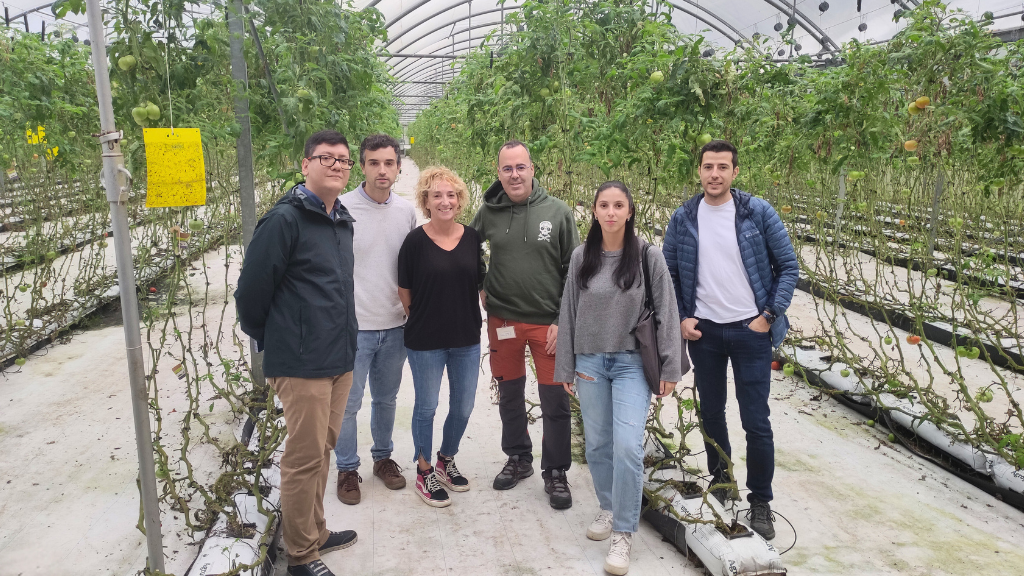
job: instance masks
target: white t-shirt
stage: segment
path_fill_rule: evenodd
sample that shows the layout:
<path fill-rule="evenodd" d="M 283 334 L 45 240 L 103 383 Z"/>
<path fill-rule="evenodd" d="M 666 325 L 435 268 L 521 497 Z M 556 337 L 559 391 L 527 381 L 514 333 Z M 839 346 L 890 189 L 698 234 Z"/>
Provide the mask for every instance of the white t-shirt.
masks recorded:
<path fill-rule="evenodd" d="M 755 299 L 739 249 L 736 228 L 736 215 L 735 202 L 731 199 L 721 206 L 710 206 L 702 198 L 697 214 L 699 240 L 695 312 L 695 317 L 709 320 L 719 323 L 727 323 L 750 318 L 758 314 Z"/>
<path fill-rule="evenodd" d="M 392 192 L 390 202 L 381 205 L 372 201 L 361 190 L 362 186 L 341 196 L 340 200 L 356 220 L 353 229 L 355 307 L 359 330 L 385 330 L 401 326 L 406 320 L 403 307 L 398 297 L 398 255 L 407 234 L 417 227 L 416 212 L 412 203 Z"/>

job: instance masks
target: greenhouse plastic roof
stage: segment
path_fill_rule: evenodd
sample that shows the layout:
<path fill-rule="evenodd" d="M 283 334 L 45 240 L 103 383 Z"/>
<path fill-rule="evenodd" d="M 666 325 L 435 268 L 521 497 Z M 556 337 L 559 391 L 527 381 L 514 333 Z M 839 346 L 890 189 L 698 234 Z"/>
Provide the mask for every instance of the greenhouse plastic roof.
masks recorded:
<path fill-rule="evenodd" d="M 897 9 L 912 9 L 921 0 L 830 0 L 828 10 L 820 11 L 821 0 L 671 0 L 659 4 L 659 10 L 667 10 L 681 32 L 702 34 L 715 46 L 725 48 L 750 41 L 755 34 L 766 37 L 773 57 L 784 59 L 804 54 L 814 57 L 824 55 L 853 38 L 867 42 L 884 42 L 893 36 L 903 24 L 892 21 Z M 434 99 L 442 95 L 444 87 L 459 71 L 461 57 L 482 44 L 491 31 L 501 31 L 506 16 L 520 7 L 520 0 L 433 0 L 353 0 L 356 8 L 375 7 L 385 16 L 389 40 L 381 49 L 391 55 L 385 59 L 398 82 L 395 92 L 401 123 L 407 124 Z M 0 6 L 12 19 L 11 26 L 21 29 L 27 24 L 30 31 L 39 32 L 43 25 L 50 31 L 59 25 L 74 28 L 79 37 L 88 37 L 84 16 L 70 15 L 59 23 L 50 10 L 50 2 L 38 0 L 0 0 Z M 1014 40 L 1020 37 L 1024 0 L 951 0 L 946 4 L 979 18 L 985 10 L 995 14 L 994 31 L 1009 31 L 1007 39 Z M 783 44 L 776 26 L 781 23 L 783 31 L 791 20 L 796 25 L 794 40 L 801 50 Z M 500 35 L 493 42 L 501 43 Z"/>
<path fill-rule="evenodd" d="M 820 0 L 672 0 L 659 4 L 659 9 L 670 11 L 673 23 L 683 32 L 703 34 L 713 45 L 724 48 L 749 41 L 756 34 L 768 37 L 773 55 L 782 59 L 804 54 L 815 56 L 822 52 L 836 49 L 851 38 L 867 42 L 889 40 L 903 25 L 892 21 L 896 9 L 910 9 L 919 4 L 920 0 L 831 0 L 826 11 L 819 10 Z M 385 48 L 391 57 L 386 59 L 399 83 L 396 89 L 396 102 L 403 124 L 408 123 L 435 98 L 443 94 L 444 84 L 451 80 L 459 69 L 459 58 L 482 44 L 491 31 L 501 31 L 505 17 L 520 6 L 521 0 L 507 0 L 503 5 L 496 0 L 356 0 L 357 7 L 374 6 L 385 16 L 389 35 Z M 951 0 L 948 5 L 978 17 L 986 10 L 996 15 L 994 30 L 1020 29 L 1023 0 Z M 798 53 L 782 43 L 776 24 L 788 25 L 791 18 L 796 25 L 794 39 L 801 49 Z M 500 34 L 493 42 L 500 43 Z"/>

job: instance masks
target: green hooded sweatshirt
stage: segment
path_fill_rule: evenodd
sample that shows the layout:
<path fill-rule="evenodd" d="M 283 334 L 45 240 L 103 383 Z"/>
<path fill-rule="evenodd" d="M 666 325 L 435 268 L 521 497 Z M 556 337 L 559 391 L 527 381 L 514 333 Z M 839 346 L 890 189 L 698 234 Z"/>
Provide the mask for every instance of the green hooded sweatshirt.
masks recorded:
<path fill-rule="evenodd" d="M 560 302 L 573 250 L 579 243 L 578 232 L 571 211 L 565 202 L 549 195 L 537 179 L 533 179 L 532 193 L 525 203 L 514 204 L 497 180 L 485 192 L 482 205 L 470 224 L 490 245 L 489 267 L 484 282 L 486 296 L 486 309 L 489 314 L 508 320 L 541 325 L 557 324 L 560 310 Z"/>

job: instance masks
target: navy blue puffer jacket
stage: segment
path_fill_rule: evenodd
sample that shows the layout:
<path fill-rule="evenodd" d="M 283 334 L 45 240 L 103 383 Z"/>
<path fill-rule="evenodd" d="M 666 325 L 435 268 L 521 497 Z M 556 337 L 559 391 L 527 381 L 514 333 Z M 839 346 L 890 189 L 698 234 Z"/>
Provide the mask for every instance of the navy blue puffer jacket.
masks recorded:
<path fill-rule="evenodd" d="M 773 207 L 766 201 L 734 188 L 730 190 L 736 205 L 736 228 L 739 249 L 755 299 L 758 310 L 770 309 L 778 318 L 771 328 L 772 343 L 774 347 L 780 346 L 790 325 L 785 313 L 789 306 L 799 277 L 799 266 L 787 230 Z M 663 251 L 674 284 L 680 319 L 692 317 L 695 309 L 699 242 L 697 211 L 705 194 L 701 193 L 693 197 L 675 211 L 667 228 Z"/>

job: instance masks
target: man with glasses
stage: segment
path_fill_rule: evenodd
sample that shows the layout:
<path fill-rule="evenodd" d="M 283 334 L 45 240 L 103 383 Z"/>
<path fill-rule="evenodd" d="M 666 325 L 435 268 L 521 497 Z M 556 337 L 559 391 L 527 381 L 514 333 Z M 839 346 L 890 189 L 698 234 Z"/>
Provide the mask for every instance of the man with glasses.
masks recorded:
<path fill-rule="evenodd" d="M 337 198 L 346 186 L 353 166 L 347 141 L 338 131 L 326 130 L 315 133 L 306 141 L 301 169 L 307 181 L 291 189 L 260 219 L 246 253 L 235 296 L 241 330 L 256 340 L 259 348 L 264 350 L 263 369 L 283 406 L 288 435 L 281 463 L 281 499 L 283 538 L 290 557 L 288 573 L 294 576 L 333 576 L 320 559 L 321 554 L 353 545 L 357 537 L 354 531 L 329 532 L 325 524 L 323 500 L 329 473 L 331 452 L 338 437 L 351 384 L 356 351 L 357 331 L 353 282 L 353 218 Z"/>
<path fill-rule="evenodd" d="M 373 472 L 391 490 L 403 489 L 407 484 L 397 464 L 391 457 L 393 449 L 392 435 L 396 411 L 396 402 L 406 358 L 404 339 L 405 313 L 398 295 L 398 255 L 407 234 L 417 227 L 417 216 L 412 203 L 392 192 L 401 164 L 400 143 L 390 135 L 378 134 L 366 137 L 360 145 L 359 162 L 366 179 L 356 189 L 341 196 L 340 201 L 357 220 L 354 242 L 355 306 L 359 329 L 352 388 L 335 448 L 338 469 L 337 496 L 344 504 L 355 505 L 361 501 L 356 415 L 361 407 L 367 379 L 371 396 L 370 429 L 373 442 L 371 449 Z"/>
<path fill-rule="evenodd" d="M 556 509 L 567 509 L 573 504 L 565 473 L 571 465 L 569 397 L 563 387 L 554 381 L 554 363 L 561 297 L 572 252 L 579 242 L 578 232 L 570 209 L 564 202 L 548 194 L 536 178 L 529 151 L 522 142 L 512 140 L 500 147 L 498 157 L 498 179 L 485 193 L 482 205 L 471 224 L 490 245 L 490 259 L 481 299 L 487 312 L 491 371 L 499 386 L 499 412 L 502 422 L 502 448 L 509 459 L 494 480 L 493 487 L 498 490 L 512 489 L 520 480 L 533 475 L 533 446 L 529 435 L 525 395 L 526 370 L 525 349 L 529 346 L 538 378 L 543 425 L 541 468 L 550 505 Z"/>

